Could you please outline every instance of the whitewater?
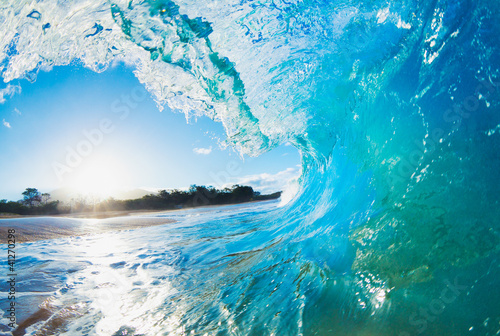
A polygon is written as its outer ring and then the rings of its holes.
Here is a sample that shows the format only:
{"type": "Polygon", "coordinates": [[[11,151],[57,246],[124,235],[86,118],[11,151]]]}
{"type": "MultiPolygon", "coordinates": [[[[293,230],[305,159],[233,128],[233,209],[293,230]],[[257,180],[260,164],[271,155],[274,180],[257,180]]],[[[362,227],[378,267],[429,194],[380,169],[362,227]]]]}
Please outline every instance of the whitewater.
{"type": "MultiPolygon", "coordinates": [[[[37,73],[58,66],[78,64],[100,73],[119,61],[127,64],[159,105],[192,116],[205,115],[223,124],[227,135],[225,142],[243,155],[258,156],[288,141],[300,151],[303,166],[298,191],[288,203],[267,202],[255,207],[233,206],[212,211],[188,210],[168,218],[177,220],[176,224],[82,237],[26,243],[21,261],[20,289],[27,306],[42,299],[47,318],[16,334],[41,335],[436,335],[500,335],[499,215],[500,183],[500,2],[479,0],[385,1],[191,1],[187,0],[111,1],[35,1],[5,0],[0,2],[0,73],[6,84],[19,79],[36,80],[37,73]]],[[[11,335],[4,316],[1,332],[11,335]]]]}

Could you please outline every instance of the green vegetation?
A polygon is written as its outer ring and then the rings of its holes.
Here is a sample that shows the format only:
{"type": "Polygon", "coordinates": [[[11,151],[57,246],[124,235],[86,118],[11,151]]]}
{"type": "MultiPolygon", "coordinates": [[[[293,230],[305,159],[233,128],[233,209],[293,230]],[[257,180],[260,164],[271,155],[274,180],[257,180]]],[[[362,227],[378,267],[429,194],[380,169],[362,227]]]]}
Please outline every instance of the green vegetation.
{"type": "Polygon", "coordinates": [[[275,199],[280,197],[281,192],[265,195],[255,192],[251,186],[245,186],[235,185],[231,188],[226,188],[221,190],[211,187],[192,185],[188,191],[176,190],[170,191],[162,190],[155,194],[150,194],[138,199],[122,200],[116,200],[112,198],[103,201],[94,199],[87,197],[82,197],[67,204],[57,201],[50,201],[50,194],[46,193],[42,194],[35,188],[27,188],[22,194],[24,199],[17,201],[0,200],[0,214],[35,215],[49,215],[88,212],[99,212],[129,210],[164,210],[186,208],[211,205],[215,205],[234,204],[253,201],[275,199]]]}
{"type": "Polygon", "coordinates": [[[55,214],[60,213],[59,208],[60,201],[50,201],[50,194],[45,193],[41,193],[35,188],[28,188],[22,193],[23,199],[19,201],[8,201],[5,199],[0,200],[0,214],[5,213],[9,214],[28,215],[55,214]]]}

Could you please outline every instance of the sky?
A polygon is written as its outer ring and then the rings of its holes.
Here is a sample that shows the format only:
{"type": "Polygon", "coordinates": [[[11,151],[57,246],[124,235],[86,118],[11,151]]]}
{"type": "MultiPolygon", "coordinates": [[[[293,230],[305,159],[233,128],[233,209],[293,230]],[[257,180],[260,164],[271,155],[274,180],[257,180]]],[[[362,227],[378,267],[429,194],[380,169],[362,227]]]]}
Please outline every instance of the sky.
{"type": "Polygon", "coordinates": [[[71,187],[82,192],[102,192],[114,190],[173,188],[186,188],[193,184],[222,187],[238,183],[253,186],[256,190],[266,193],[282,190],[288,182],[299,174],[300,157],[298,151],[292,146],[285,144],[256,158],[242,157],[231,148],[222,149],[220,142],[225,139],[223,125],[205,116],[187,121],[184,114],[170,111],[167,107],[161,112],[149,93],[145,90],[132,73],[132,69],[123,64],[119,64],[99,74],[76,65],[54,68],[47,72],[40,72],[34,82],[22,80],[0,85],[0,199],[18,200],[22,197],[21,193],[28,187],[38,188],[41,192],[50,192],[59,188],[71,187]]]}

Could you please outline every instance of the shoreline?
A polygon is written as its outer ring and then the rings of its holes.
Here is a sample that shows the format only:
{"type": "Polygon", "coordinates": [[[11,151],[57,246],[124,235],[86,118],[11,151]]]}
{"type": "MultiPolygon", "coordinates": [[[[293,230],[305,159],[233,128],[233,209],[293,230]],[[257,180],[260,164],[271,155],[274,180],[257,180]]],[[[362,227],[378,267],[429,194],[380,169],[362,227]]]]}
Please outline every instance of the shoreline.
{"type": "MultiPolygon", "coordinates": [[[[197,209],[210,209],[222,207],[241,205],[246,206],[262,202],[268,202],[273,200],[260,200],[233,204],[217,205],[211,205],[179,209],[161,210],[141,210],[133,211],[127,210],[96,213],[82,213],[51,215],[22,215],[7,217],[0,217],[0,236],[7,237],[9,229],[15,229],[16,243],[22,243],[53,239],[91,235],[114,231],[129,230],[174,223],[178,221],[169,218],[161,217],[141,217],[143,216],[152,215],[197,209]]],[[[0,245],[6,242],[0,241],[0,245]]]]}
{"type": "MultiPolygon", "coordinates": [[[[118,216],[105,218],[95,218],[42,216],[7,218],[0,221],[0,235],[4,237],[8,236],[8,230],[15,229],[15,243],[24,243],[70,237],[76,237],[99,234],[108,232],[138,229],[148,227],[175,223],[177,221],[172,219],[159,217],[142,217],[131,215],[118,216]]],[[[0,241],[2,244],[6,242],[0,241]]]]}
{"type": "Polygon", "coordinates": [[[160,213],[178,211],[207,208],[211,208],[228,206],[241,205],[278,200],[279,198],[275,199],[259,200],[254,200],[246,202],[223,204],[214,204],[197,206],[174,209],[153,210],[149,209],[137,210],[118,210],[99,212],[84,212],[61,214],[50,214],[28,215],[23,215],[11,213],[0,213],[0,220],[5,219],[39,218],[75,218],[98,219],[102,219],[140,215],[156,214],[160,213]]]}
{"type": "Polygon", "coordinates": [[[47,218],[51,217],[56,218],[75,218],[98,219],[102,219],[131,216],[142,214],[158,213],[172,211],[181,210],[185,209],[170,209],[168,210],[123,210],[100,212],[83,212],[63,214],[50,214],[30,215],[8,214],[0,214],[0,219],[11,219],[34,218],[47,218]]]}

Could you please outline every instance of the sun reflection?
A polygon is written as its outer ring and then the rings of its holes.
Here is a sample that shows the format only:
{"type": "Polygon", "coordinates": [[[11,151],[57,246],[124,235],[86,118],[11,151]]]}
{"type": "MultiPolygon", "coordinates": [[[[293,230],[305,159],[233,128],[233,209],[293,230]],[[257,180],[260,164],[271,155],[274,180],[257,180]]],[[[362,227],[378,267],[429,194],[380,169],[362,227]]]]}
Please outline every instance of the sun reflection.
{"type": "Polygon", "coordinates": [[[375,298],[376,302],[375,304],[375,308],[379,308],[382,306],[386,299],[386,291],[383,289],[382,289],[376,294],[375,298]]]}
{"type": "MultiPolygon", "coordinates": [[[[137,240],[133,240],[128,234],[117,232],[108,232],[103,234],[81,238],[73,247],[75,253],[82,256],[92,263],[82,271],[70,275],[67,282],[72,284],[73,293],[80,301],[88,304],[89,312],[97,316],[94,328],[99,335],[138,334],[158,335],[164,333],[165,329],[171,329],[173,335],[177,335],[177,331],[182,325],[182,318],[188,308],[182,308],[180,302],[173,314],[165,317],[164,307],[166,299],[178,293],[169,280],[163,278],[169,269],[159,269],[146,267],[152,261],[148,258],[140,259],[135,256],[142,250],[138,247],[137,240]]],[[[105,225],[105,221],[97,220],[87,220],[85,225],[92,226],[105,225]]],[[[73,325],[72,332],[76,334],[78,325],[73,325]]]]}

